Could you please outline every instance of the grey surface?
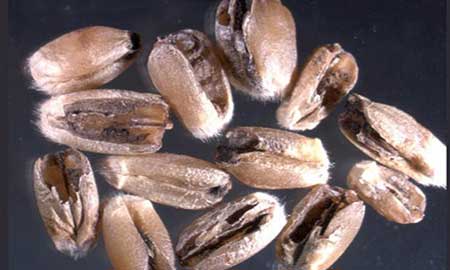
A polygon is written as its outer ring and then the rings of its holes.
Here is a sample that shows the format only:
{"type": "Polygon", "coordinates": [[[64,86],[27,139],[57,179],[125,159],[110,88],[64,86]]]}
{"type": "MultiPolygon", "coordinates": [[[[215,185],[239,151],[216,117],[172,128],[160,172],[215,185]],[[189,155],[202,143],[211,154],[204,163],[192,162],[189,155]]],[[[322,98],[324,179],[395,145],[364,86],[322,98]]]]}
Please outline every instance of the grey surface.
{"type": "MultiPolygon", "coordinates": [[[[97,247],[85,258],[73,261],[55,250],[44,228],[35,205],[32,191],[31,168],[33,162],[38,156],[65,148],[42,139],[33,124],[33,108],[46,97],[32,89],[23,67],[26,57],[41,45],[61,34],[87,25],[106,25],[135,31],[141,33],[148,48],[158,36],[184,28],[204,29],[214,5],[213,1],[137,1],[101,0],[97,1],[57,0],[36,1],[16,0],[9,3],[8,103],[9,117],[8,127],[9,191],[9,269],[63,269],[106,270],[111,268],[100,237],[97,247]]],[[[445,1],[406,0],[394,1],[357,1],[345,0],[339,1],[283,0],[294,15],[297,24],[300,64],[315,47],[325,43],[338,42],[355,56],[360,68],[360,78],[354,90],[375,100],[393,105],[413,115],[442,140],[446,141],[445,101],[445,1]]],[[[357,269],[430,269],[446,269],[447,243],[447,196],[444,190],[422,187],[428,198],[426,217],[420,224],[402,226],[386,221],[369,207],[361,230],[354,242],[333,268],[342,270],[357,269]]],[[[354,163],[366,157],[345,140],[337,129],[336,118],[343,108],[341,103],[336,111],[313,131],[304,134],[321,138],[333,163],[331,184],[345,186],[346,173],[354,163]]],[[[274,114],[278,104],[256,102],[234,91],[235,113],[231,126],[246,125],[276,127],[274,114]]],[[[212,161],[216,140],[203,143],[195,139],[175,120],[175,128],[165,134],[163,151],[187,154],[212,161]]],[[[144,66],[148,50],[141,55],[139,62],[105,87],[154,92],[149,84],[144,66]]],[[[155,205],[175,241],[180,230],[203,211],[185,211],[159,205],[155,205]]],[[[274,269],[274,244],[234,269],[274,269]]],[[[286,203],[287,212],[305,194],[306,190],[270,191],[286,203]]],[[[252,191],[235,181],[233,191],[226,197],[226,201],[252,191]]],[[[102,198],[116,192],[98,175],[97,180],[102,198]]],[[[100,155],[89,154],[94,166],[100,155]]]]}

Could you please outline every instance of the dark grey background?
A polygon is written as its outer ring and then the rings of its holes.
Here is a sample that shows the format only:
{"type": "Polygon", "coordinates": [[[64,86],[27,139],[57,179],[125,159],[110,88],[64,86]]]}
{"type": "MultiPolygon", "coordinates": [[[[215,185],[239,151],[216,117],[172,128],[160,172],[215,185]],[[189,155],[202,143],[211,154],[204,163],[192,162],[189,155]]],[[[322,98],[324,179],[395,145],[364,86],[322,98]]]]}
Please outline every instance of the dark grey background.
{"type": "MultiPolygon", "coordinates": [[[[32,89],[23,67],[26,57],[41,45],[61,34],[87,25],[106,25],[135,31],[142,34],[147,49],[134,66],[105,87],[144,91],[155,91],[150,87],[144,67],[149,48],[158,36],[184,28],[206,29],[215,1],[184,1],[180,0],[136,1],[103,0],[91,1],[67,0],[17,0],[9,2],[8,102],[9,119],[8,123],[9,237],[9,269],[81,269],[106,270],[111,268],[100,237],[97,247],[85,258],[73,261],[57,252],[48,237],[39,216],[32,193],[31,165],[38,156],[65,148],[42,139],[33,124],[33,108],[46,97],[32,89]]],[[[386,0],[373,1],[345,0],[335,1],[283,0],[294,15],[297,25],[300,65],[314,48],[325,43],[338,42],[355,56],[360,68],[359,81],[354,90],[375,100],[394,105],[411,114],[445,142],[447,137],[445,115],[446,92],[445,37],[445,1],[407,0],[390,1],[386,0]]],[[[426,217],[420,224],[402,226],[385,220],[369,207],[361,230],[354,242],[333,268],[341,270],[358,269],[447,269],[447,193],[443,190],[422,187],[428,198],[426,217]]],[[[345,140],[336,127],[336,117],[343,107],[343,104],[315,130],[304,134],[321,138],[334,164],[330,183],[344,187],[346,174],[354,163],[366,157],[345,140]]],[[[277,127],[273,116],[278,104],[256,102],[234,91],[236,109],[231,126],[249,125],[277,127]]],[[[204,143],[192,138],[175,119],[175,128],[165,134],[163,151],[187,154],[212,161],[216,141],[204,143]]],[[[175,241],[181,229],[202,212],[178,210],[160,205],[155,205],[175,241]]],[[[275,269],[274,246],[269,246],[235,269],[275,269]]],[[[304,196],[307,190],[269,191],[279,196],[289,212],[295,203],[304,196]]],[[[253,191],[234,181],[233,191],[226,197],[226,201],[253,191]]],[[[102,197],[115,193],[99,175],[97,181],[102,197]]],[[[94,166],[100,155],[89,154],[94,166]]]]}

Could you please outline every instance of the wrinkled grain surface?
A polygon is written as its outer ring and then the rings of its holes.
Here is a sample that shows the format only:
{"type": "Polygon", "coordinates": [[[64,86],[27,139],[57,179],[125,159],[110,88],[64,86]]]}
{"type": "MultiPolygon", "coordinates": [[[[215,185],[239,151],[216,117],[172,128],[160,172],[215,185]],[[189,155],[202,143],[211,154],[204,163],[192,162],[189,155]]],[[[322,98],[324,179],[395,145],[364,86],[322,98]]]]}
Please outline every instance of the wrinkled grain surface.
{"type": "Polygon", "coordinates": [[[297,55],[295,22],[289,10],[278,0],[254,0],[250,1],[242,0],[221,0],[216,12],[215,37],[224,56],[224,61],[232,83],[237,88],[257,99],[266,100],[276,99],[283,96],[290,83],[297,64],[297,55]]]}
{"type": "Polygon", "coordinates": [[[162,140],[165,130],[173,128],[169,118],[169,108],[159,95],[140,93],[122,90],[90,90],[77,93],[67,94],[51,98],[43,103],[38,109],[39,117],[38,126],[42,134],[54,142],[67,145],[81,150],[109,154],[142,154],[154,152],[160,149],[162,145],[162,140]]]}
{"type": "Polygon", "coordinates": [[[279,124],[287,129],[296,130],[306,130],[314,128],[333,111],[339,101],[352,90],[358,78],[358,66],[353,56],[349,53],[343,50],[339,44],[329,44],[318,48],[314,51],[305,65],[290,95],[286,97],[277,111],[277,119],[279,124]]]}
{"type": "Polygon", "coordinates": [[[399,172],[392,170],[380,165],[373,161],[361,161],[353,166],[348,175],[347,179],[347,183],[350,188],[358,193],[359,197],[374,208],[380,214],[389,220],[402,224],[415,223],[419,222],[423,219],[426,205],[426,198],[424,193],[415,185],[407,180],[409,177],[399,172]]]}
{"type": "Polygon", "coordinates": [[[205,34],[195,30],[185,29],[159,39],[154,45],[148,60],[148,69],[150,77],[158,90],[171,106],[181,121],[194,136],[200,139],[206,139],[218,135],[226,125],[231,120],[234,106],[229,83],[226,75],[211,43],[205,34]]]}
{"type": "Polygon", "coordinates": [[[176,248],[176,253],[182,266],[188,269],[207,270],[214,270],[227,269],[244,261],[258,252],[270,243],[280,231],[285,224],[286,220],[283,208],[275,197],[264,193],[253,193],[217,207],[198,218],[180,234],[176,248]]]}
{"type": "Polygon", "coordinates": [[[46,155],[36,160],[34,167],[34,190],[36,202],[44,224],[48,233],[57,249],[61,252],[76,259],[84,256],[95,243],[97,233],[96,228],[98,221],[98,217],[99,199],[96,184],[91,166],[88,160],[82,153],[72,149],[68,149],[64,151],[46,155]]]}
{"type": "Polygon", "coordinates": [[[344,253],[355,237],[359,230],[363,220],[365,209],[363,202],[359,199],[354,191],[326,185],[319,185],[311,190],[294,208],[290,216],[286,225],[278,237],[276,244],[276,251],[277,259],[286,266],[304,270],[326,270],[344,253]]]}
{"type": "Polygon", "coordinates": [[[349,97],[346,106],[346,111],[339,116],[339,126],[341,131],[349,141],[366,154],[380,163],[395,170],[397,170],[409,176],[421,184],[439,187],[446,188],[446,169],[447,167],[446,146],[427,129],[420,124],[411,116],[395,107],[372,101],[362,96],[354,94],[349,97]]]}
{"type": "Polygon", "coordinates": [[[285,131],[275,129],[256,127],[237,127],[227,132],[224,141],[218,146],[216,156],[216,162],[224,169],[235,176],[238,180],[247,185],[258,188],[271,189],[284,189],[308,187],[318,184],[325,184],[328,180],[329,159],[320,139],[314,138],[310,138],[297,134],[285,131]]]}

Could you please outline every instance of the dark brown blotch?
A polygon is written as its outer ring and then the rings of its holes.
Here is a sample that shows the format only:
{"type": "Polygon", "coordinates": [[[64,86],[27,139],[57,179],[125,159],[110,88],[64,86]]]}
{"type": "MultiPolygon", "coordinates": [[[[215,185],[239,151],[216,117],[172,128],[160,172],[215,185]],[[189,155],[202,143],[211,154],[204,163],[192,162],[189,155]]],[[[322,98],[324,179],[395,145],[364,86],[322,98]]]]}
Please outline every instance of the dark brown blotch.
{"type": "Polygon", "coordinates": [[[66,128],[83,138],[114,143],[123,143],[142,144],[153,143],[153,134],[155,128],[164,128],[163,118],[165,114],[165,110],[162,106],[149,104],[144,101],[121,99],[111,99],[91,100],[87,99],[74,102],[68,105],[64,106],[66,128]]]}

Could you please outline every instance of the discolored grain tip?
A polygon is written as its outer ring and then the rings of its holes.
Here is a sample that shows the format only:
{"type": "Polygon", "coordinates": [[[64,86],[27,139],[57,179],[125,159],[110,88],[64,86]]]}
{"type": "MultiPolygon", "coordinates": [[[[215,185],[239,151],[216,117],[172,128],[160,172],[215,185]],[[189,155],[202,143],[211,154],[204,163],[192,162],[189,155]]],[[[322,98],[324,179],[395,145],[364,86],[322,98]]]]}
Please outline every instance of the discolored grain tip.
{"type": "Polygon", "coordinates": [[[109,27],[99,26],[91,26],[72,31],[56,38],[38,49],[31,57],[28,62],[28,68],[33,79],[33,84],[35,88],[50,95],[57,95],[97,88],[111,81],[129,67],[136,58],[135,56],[141,47],[141,42],[138,34],[123,30],[109,27]]]}
{"type": "Polygon", "coordinates": [[[239,155],[243,153],[247,153],[255,151],[259,151],[257,148],[259,141],[258,137],[254,134],[237,129],[231,131],[226,134],[226,138],[216,149],[216,161],[222,163],[236,164],[239,160],[239,155]]]}
{"type": "Polygon", "coordinates": [[[332,43],[334,44],[329,44],[325,45],[326,49],[330,51],[332,53],[341,52],[343,50],[340,44],[338,43],[332,43]]]}
{"type": "Polygon", "coordinates": [[[216,186],[209,189],[209,194],[213,195],[215,197],[222,197],[227,193],[230,188],[230,186],[229,184],[225,184],[225,185],[216,186]]]}
{"type": "Polygon", "coordinates": [[[129,32],[129,36],[131,44],[130,50],[135,51],[140,49],[142,45],[141,40],[141,38],[139,34],[134,32],[129,32]]]}

